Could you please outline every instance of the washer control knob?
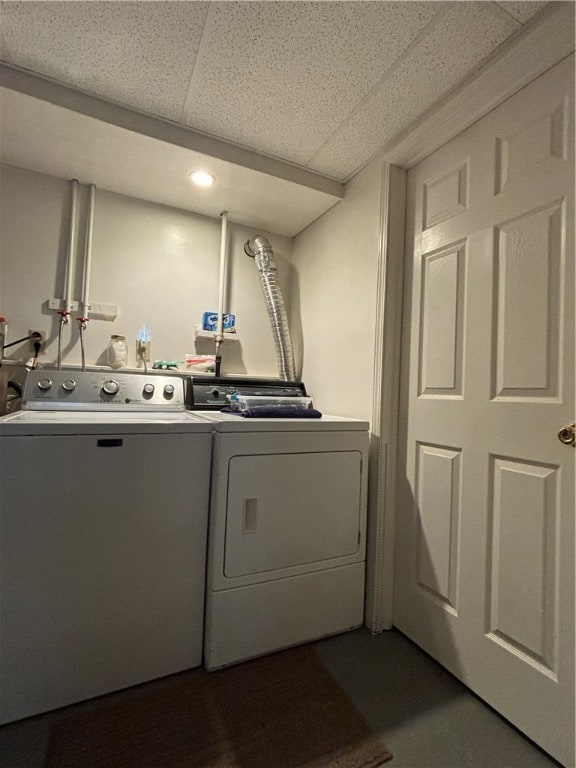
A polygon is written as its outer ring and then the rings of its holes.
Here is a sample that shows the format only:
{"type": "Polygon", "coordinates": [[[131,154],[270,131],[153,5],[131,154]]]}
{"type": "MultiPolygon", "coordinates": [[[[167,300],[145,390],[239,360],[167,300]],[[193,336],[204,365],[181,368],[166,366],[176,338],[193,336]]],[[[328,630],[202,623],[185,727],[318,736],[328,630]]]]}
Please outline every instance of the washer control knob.
{"type": "Polygon", "coordinates": [[[46,391],[50,389],[52,386],[52,382],[49,378],[45,378],[40,380],[37,384],[38,388],[42,390],[42,391],[46,391]]]}
{"type": "Polygon", "coordinates": [[[220,396],[220,390],[216,388],[215,388],[211,390],[211,393],[214,398],[219,398],[220,396]]]}
{"type": "Polygon", "coordinates": [[[174,393],[174,386],[171,384],[166,384],[164,387],[164,397],[167,398],[172,398],[172,397],[174,393]]]}
{"type": "Polygon", "coordinates": [[[72,392],[76,387],[76,382],[71,379],[67,379],[69,380],[65,380],[62,384],[62,388],[66,391],[68,392],[72,392]]]}
{"type": "Polygon", "coordinates": [[[146,383],[143,388],[143,392],[145,396],[151,396],[154,392],[154,388],[155,390],[154,384],[150,383],[146,383]]]}
{"type": "Polygon", "coordinates": [[[117,381],[113,380],[107,380],[102,386],[102,391],[108,395],[112,395],[116,394],[119,390],[119,385],[117,381]]]}

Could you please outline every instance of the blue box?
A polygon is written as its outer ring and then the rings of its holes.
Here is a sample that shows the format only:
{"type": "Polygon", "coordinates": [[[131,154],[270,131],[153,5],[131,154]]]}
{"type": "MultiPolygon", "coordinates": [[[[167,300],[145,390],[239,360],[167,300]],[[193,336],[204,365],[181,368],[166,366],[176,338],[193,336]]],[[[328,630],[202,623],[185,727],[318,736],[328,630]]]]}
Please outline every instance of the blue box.
{"type": "MultiPolygon", "coordinates": [[[[208,331],[217,331],[218,319],[218,312],[203,312],[202,329],[208,331]]],[[[236,333],[235,322],[235,314],[222,314],[223,326],[223,332],[228,333],[236,333]]]]}

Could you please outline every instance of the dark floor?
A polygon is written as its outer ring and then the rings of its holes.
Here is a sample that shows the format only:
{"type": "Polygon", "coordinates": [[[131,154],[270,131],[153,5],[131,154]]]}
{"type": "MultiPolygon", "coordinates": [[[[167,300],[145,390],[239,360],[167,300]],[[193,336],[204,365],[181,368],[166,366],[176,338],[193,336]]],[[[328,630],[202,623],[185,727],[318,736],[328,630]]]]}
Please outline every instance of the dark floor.
{"type": "Polygon", "coordinates": [[[366,719],[374,732],[380,734],[394,757],[389,768],[548,768],[560,765],[540,750],[403,635],[395,630],[374,636],[364,629],[319,641],[315,644],[318,655],[366,719]]]}
{"type": "MultiPolygon", "coordinates": [[[[379,733],[394,756],[389,768],[549,768],[558,765],[519,733],[396,630],[373,636],[364,629],[316,642],[315,646],[319,656],[364,716],[375,733],[379,733]]],[[[133,689],[5,726],[0,729],[0,768],[43,768],[50,726],[61,718],[102,704],[106,699],[121,699],[133,695],[133,689]]],[[[157,768],[171,768],[169,764],[157,768]]],[[[144,686],[135,689],[140,693],[144,686]]]]}

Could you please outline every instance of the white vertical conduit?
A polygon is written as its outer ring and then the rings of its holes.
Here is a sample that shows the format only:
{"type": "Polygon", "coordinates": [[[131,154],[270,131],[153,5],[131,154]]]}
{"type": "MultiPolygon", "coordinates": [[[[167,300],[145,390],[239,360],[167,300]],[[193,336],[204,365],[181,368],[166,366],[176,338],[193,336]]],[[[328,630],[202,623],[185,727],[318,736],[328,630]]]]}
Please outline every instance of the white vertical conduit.
{"type": "Polygon", "coordinates": [[[225,285],[227,261],[227,244],[228,212],[224,210],[221,214],[222,219],[221,234],[220,257],[219,277],[218,300],[218,312],[216,336],[216,359],[215,372],[218,377],[220,375],[221,355],[221,345],[224,341],[223,330],[223,317],[224,301],[225,285]]]}
{"type": "Polygon", "coordinates": [[[77,207],[77,201],[79,182],[75,178],[71,182],[71,202],[70,225],[70,232],[65,283],[65,305],[64,310],[66,314],[64,322],[68,322],[68,317],[72,309],[72,297],[74,282],[75,260],[76,227],[77,207]]]}
{"type": "Polygon", "coordinates": [[[85,238],[84,259],[82,286],[82,292],[80,314],[78,318],[82,365],[82,371],[85,371],[86,363],[85,357],[84,334],[87,327],[89,306],[89,291],[91,271],[92,251],[92,242],[96,188],[94,184],[89,184],[89,197],[86,228],[85,238]]]}
{"type": "Polygon", "coordinates": [[[75,256],[76,226],[77,196],[79,184],[78,180],[72,178],[71,183],[71,199],[70,222],[69,240],[65,279],[64,300],[64,309],[58,310],[59,318],[58,345],[57,368],[61,370],[62,352],[62,330],[64,325],[68,323],[70,314],[72,309],[72,297],[74,281],[75,256]]]}
{"type": "Polygon", "coordinates": [[[94,218],[95,198],[96,188],[94,184],[89,184],[89,199],[86,230],[84,260],[81,308],[81,321],[88,321],[89,301],[89,290],[91,273],[93,228],[94,218]]]}

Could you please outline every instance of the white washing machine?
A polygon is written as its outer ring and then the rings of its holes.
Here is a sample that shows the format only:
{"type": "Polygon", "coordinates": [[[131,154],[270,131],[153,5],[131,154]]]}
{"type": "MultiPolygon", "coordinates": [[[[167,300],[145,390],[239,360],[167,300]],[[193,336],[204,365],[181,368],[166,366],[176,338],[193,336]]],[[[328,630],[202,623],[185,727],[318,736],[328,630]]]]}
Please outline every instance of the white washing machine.
{"type": "Polygon", "coordinates": [[[325,416],[320,419],[252,419],[213,411],[204,416],[214,424],[213,454],[204,654],[206,668],[213,669],[357,627],[363,623],[364,604],[368,451],[368,422],[325,416]]]}
{"type": "Polygon", "coordinates": [[[29,374],[24,394],[24,410],[0,419],[0,723],[8,722],[200,665],[202,661],[204,596],[211,443],[211,425],[185,410],[183,381],[178,377],[45,370],[29,374]]]}

